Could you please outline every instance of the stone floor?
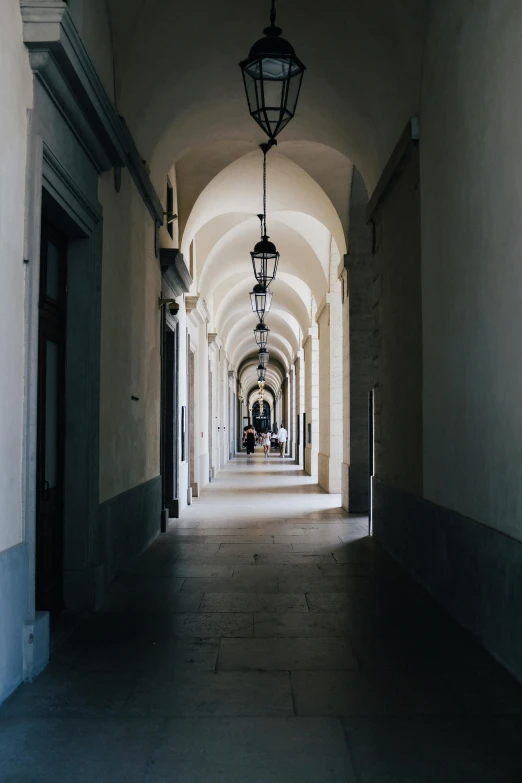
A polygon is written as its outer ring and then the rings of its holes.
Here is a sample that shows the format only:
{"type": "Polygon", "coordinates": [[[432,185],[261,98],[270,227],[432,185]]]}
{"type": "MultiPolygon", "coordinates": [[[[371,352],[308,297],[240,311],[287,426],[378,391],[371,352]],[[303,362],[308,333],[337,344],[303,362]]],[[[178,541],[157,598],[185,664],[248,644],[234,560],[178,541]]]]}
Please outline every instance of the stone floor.
{"type": "Polygon", "coordinates": [[[366,519],[347,516],[339,507],[339,497],[326,495],[288,460],[258,454],[249,466],[242,457],[229,464],[202,497],[115,582],[102,611],[86,619],[55,651],[48,669],[33,683],[22,686],[0,709],[0,783],[323,783],[520,783],[522,779],[522,688],[394,563],[367,533],[366,519]]]}

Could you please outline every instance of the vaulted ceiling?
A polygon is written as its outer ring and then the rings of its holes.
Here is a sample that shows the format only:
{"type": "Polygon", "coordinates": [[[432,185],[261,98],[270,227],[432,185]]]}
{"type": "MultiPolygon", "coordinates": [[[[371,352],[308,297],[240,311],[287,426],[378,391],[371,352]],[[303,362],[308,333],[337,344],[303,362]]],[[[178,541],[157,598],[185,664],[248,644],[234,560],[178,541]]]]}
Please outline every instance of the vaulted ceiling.
{"type": "MultiPolygon", "coordinates": [[[[91,52],[105,35],[112,39],[112,63],[103,62],[104,75],[112,68],[111,92],[151,168],[151,176],[161,193],[166,173],[175,170],[181,251],[194,254],[194,292],[203,295],[233,365],[253,367],[256,348],[251,330],[256,322],[247,296],[254,282],[249,254],[259,235],[262,157],[258,147],[264,135],[249,116],[238,65],[268,22],[269,0],[190,0],[91,0],[83,9],[85,30],[89,30],[89,13],[103,18],[102,5],[107,2],[105,31],[91,36],[91,52]]],[[[278,23],[307,67],[296,117],[281,134],[278,146],[268,156],[268,228],[281,254],[280,271],[274,285],[273,311],[266,319],[272,331],[269,346],[279,369],[272,378],[275,393],[311,324],[314,310],[333,283],[333,261],[345,252],[349,218],[349,197],[353,165],[359,169],[371,193],[407,119],[418,110],[418,95],[429,0],[277,0],[278,23]]]]}

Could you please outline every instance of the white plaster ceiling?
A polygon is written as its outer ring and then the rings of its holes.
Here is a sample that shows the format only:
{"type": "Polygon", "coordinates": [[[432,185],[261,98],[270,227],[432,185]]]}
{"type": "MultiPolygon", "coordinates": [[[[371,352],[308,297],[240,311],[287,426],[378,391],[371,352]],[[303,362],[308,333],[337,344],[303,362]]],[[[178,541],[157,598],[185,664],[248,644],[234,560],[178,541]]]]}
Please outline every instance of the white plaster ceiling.
{"type": "MultiPolygon", "coordinates": [[[[248,294],[255,282],[249,254],[259,236],[258,213],[262,212],[262,156],[257,146],[265,138],[248,113],[238,62],[243,59],[268,22],[269,0],[193,0],[187,4],[170,0],[108,0],[114,52],[114,87],[118,111],[125,115],[143,156],[150,164],[152,181],[162,195],[166,173],[175,165],[181,250],[187,258],[193,242],[194,283],[190,293],[200,293],[208,305],[213,331],[217,331],[235,369],[241,366],[245,383],[257,381],[256,362],[246,361],[256,349],[252,331],[257,321],[251,311],[248,294]]],[[[417,111],[418,88],[428,0],[325,0],[320,4],[307,0],[278,0],[278,23],[307,66],[296,117],[282,133],[277,147],[268,154],[268,232],[281,254],[271,313],[266,317],[271,333],[268,347],[275,370],[268,366],[276,393],[311,324],[312,313],[329,289],[331,270],[345,251],[349,217],[349,197],[353,163],[361,171],[370,193],[408,118],[417,111]]]]}
{"type": "MultiPolygon", "coordinates": [[[[248,115],[238,65],[268,22],[269,0],[193,0],[188,4],[165,0],[108,0],[114,49],[116,97],[119,110],[127,117],[144,156],[164,170],[192,149],[223,141],[255,145],[263,136],[248,115]]],[[[278,23],[307,67],[297,117],[285,130],[280,141],[319,142],[346,155],[358,167],[371,191],[408,117],[416,111],[428,0],[324,0],[320,4],[311,0],[278,0],[278,23]]]]}

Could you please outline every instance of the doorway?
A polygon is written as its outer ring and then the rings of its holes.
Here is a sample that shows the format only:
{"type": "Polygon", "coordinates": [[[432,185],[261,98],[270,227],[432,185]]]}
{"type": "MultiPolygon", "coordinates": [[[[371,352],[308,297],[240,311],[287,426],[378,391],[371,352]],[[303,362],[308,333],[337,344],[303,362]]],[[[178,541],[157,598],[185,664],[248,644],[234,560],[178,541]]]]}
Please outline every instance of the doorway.
{"type": "Polygon", "coordinates": [[[302,431],[303,435],[302,439],[303,451],[303,468],[306,472],[306,440],[307,436],[306,419],[306,414],[304,411],[303,416],[303,429],[302,431]]]}
{"type": "Polygon", "coordinates": [[[170,317],[165,312],[163,326],[162,385],[162,431],[161,442],[163,506],[168,512],[168,517],[177,518],[179,514],[178,489],[178,448],[177,425],[177,389],[178,355],[177,330],[170,317]]]}
{"type": "Polygon", "coordinates": [[[198,486],[196,481],[195,458],[195,354],[190,345],[190,339],[187,340],[188,363],[188,400],[187,404],[188,412],[188,459],[189,481],[189,487],[194,497],[198,497],[198,486]]]}
{"type": "Polygon", "coordinates": [[[209,482],[213,481],[213,375],[210,362],[209,360],[208,373],[208,412],[209,416],[208,421],[208,443],[209,465],[209,482]]]}
{"type": "Polygon", "coordinates": [[[37,421],[36,571],[35,594],[36,609],[57,615],[63,608],[64,489],[65,415],[65,359],[66,337],[67,259],[68,242],[66,237],[47,221],[42,219],[40,254],[37,421]]]}

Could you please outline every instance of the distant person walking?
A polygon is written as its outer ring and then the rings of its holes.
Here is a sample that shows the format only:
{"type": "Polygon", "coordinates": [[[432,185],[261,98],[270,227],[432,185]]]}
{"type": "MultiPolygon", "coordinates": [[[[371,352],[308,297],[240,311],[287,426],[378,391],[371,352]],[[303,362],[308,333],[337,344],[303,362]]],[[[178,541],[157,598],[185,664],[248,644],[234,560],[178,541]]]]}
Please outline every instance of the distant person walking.
{"type": "Polygon", "coordinates": [[[263,444],[265,456],[265,458],[268,458],[270,454],[271,442],[272,433],[268,430],[264,432],[263,439],[263,444]]]}
{"type": "Polygon", "coordinates": [[[246,434],[246,441],[247,459],[249,460],[251,454],[254,454],[255,450],[256,433],[252,426],[247,429],[246,434]]]}
{"type": "Polygon", "coordinates": [[[284,426],[282,421],[277,434],[277,438],[281,457],[284,457],[288,435],[287,431],[284,426]]]}

